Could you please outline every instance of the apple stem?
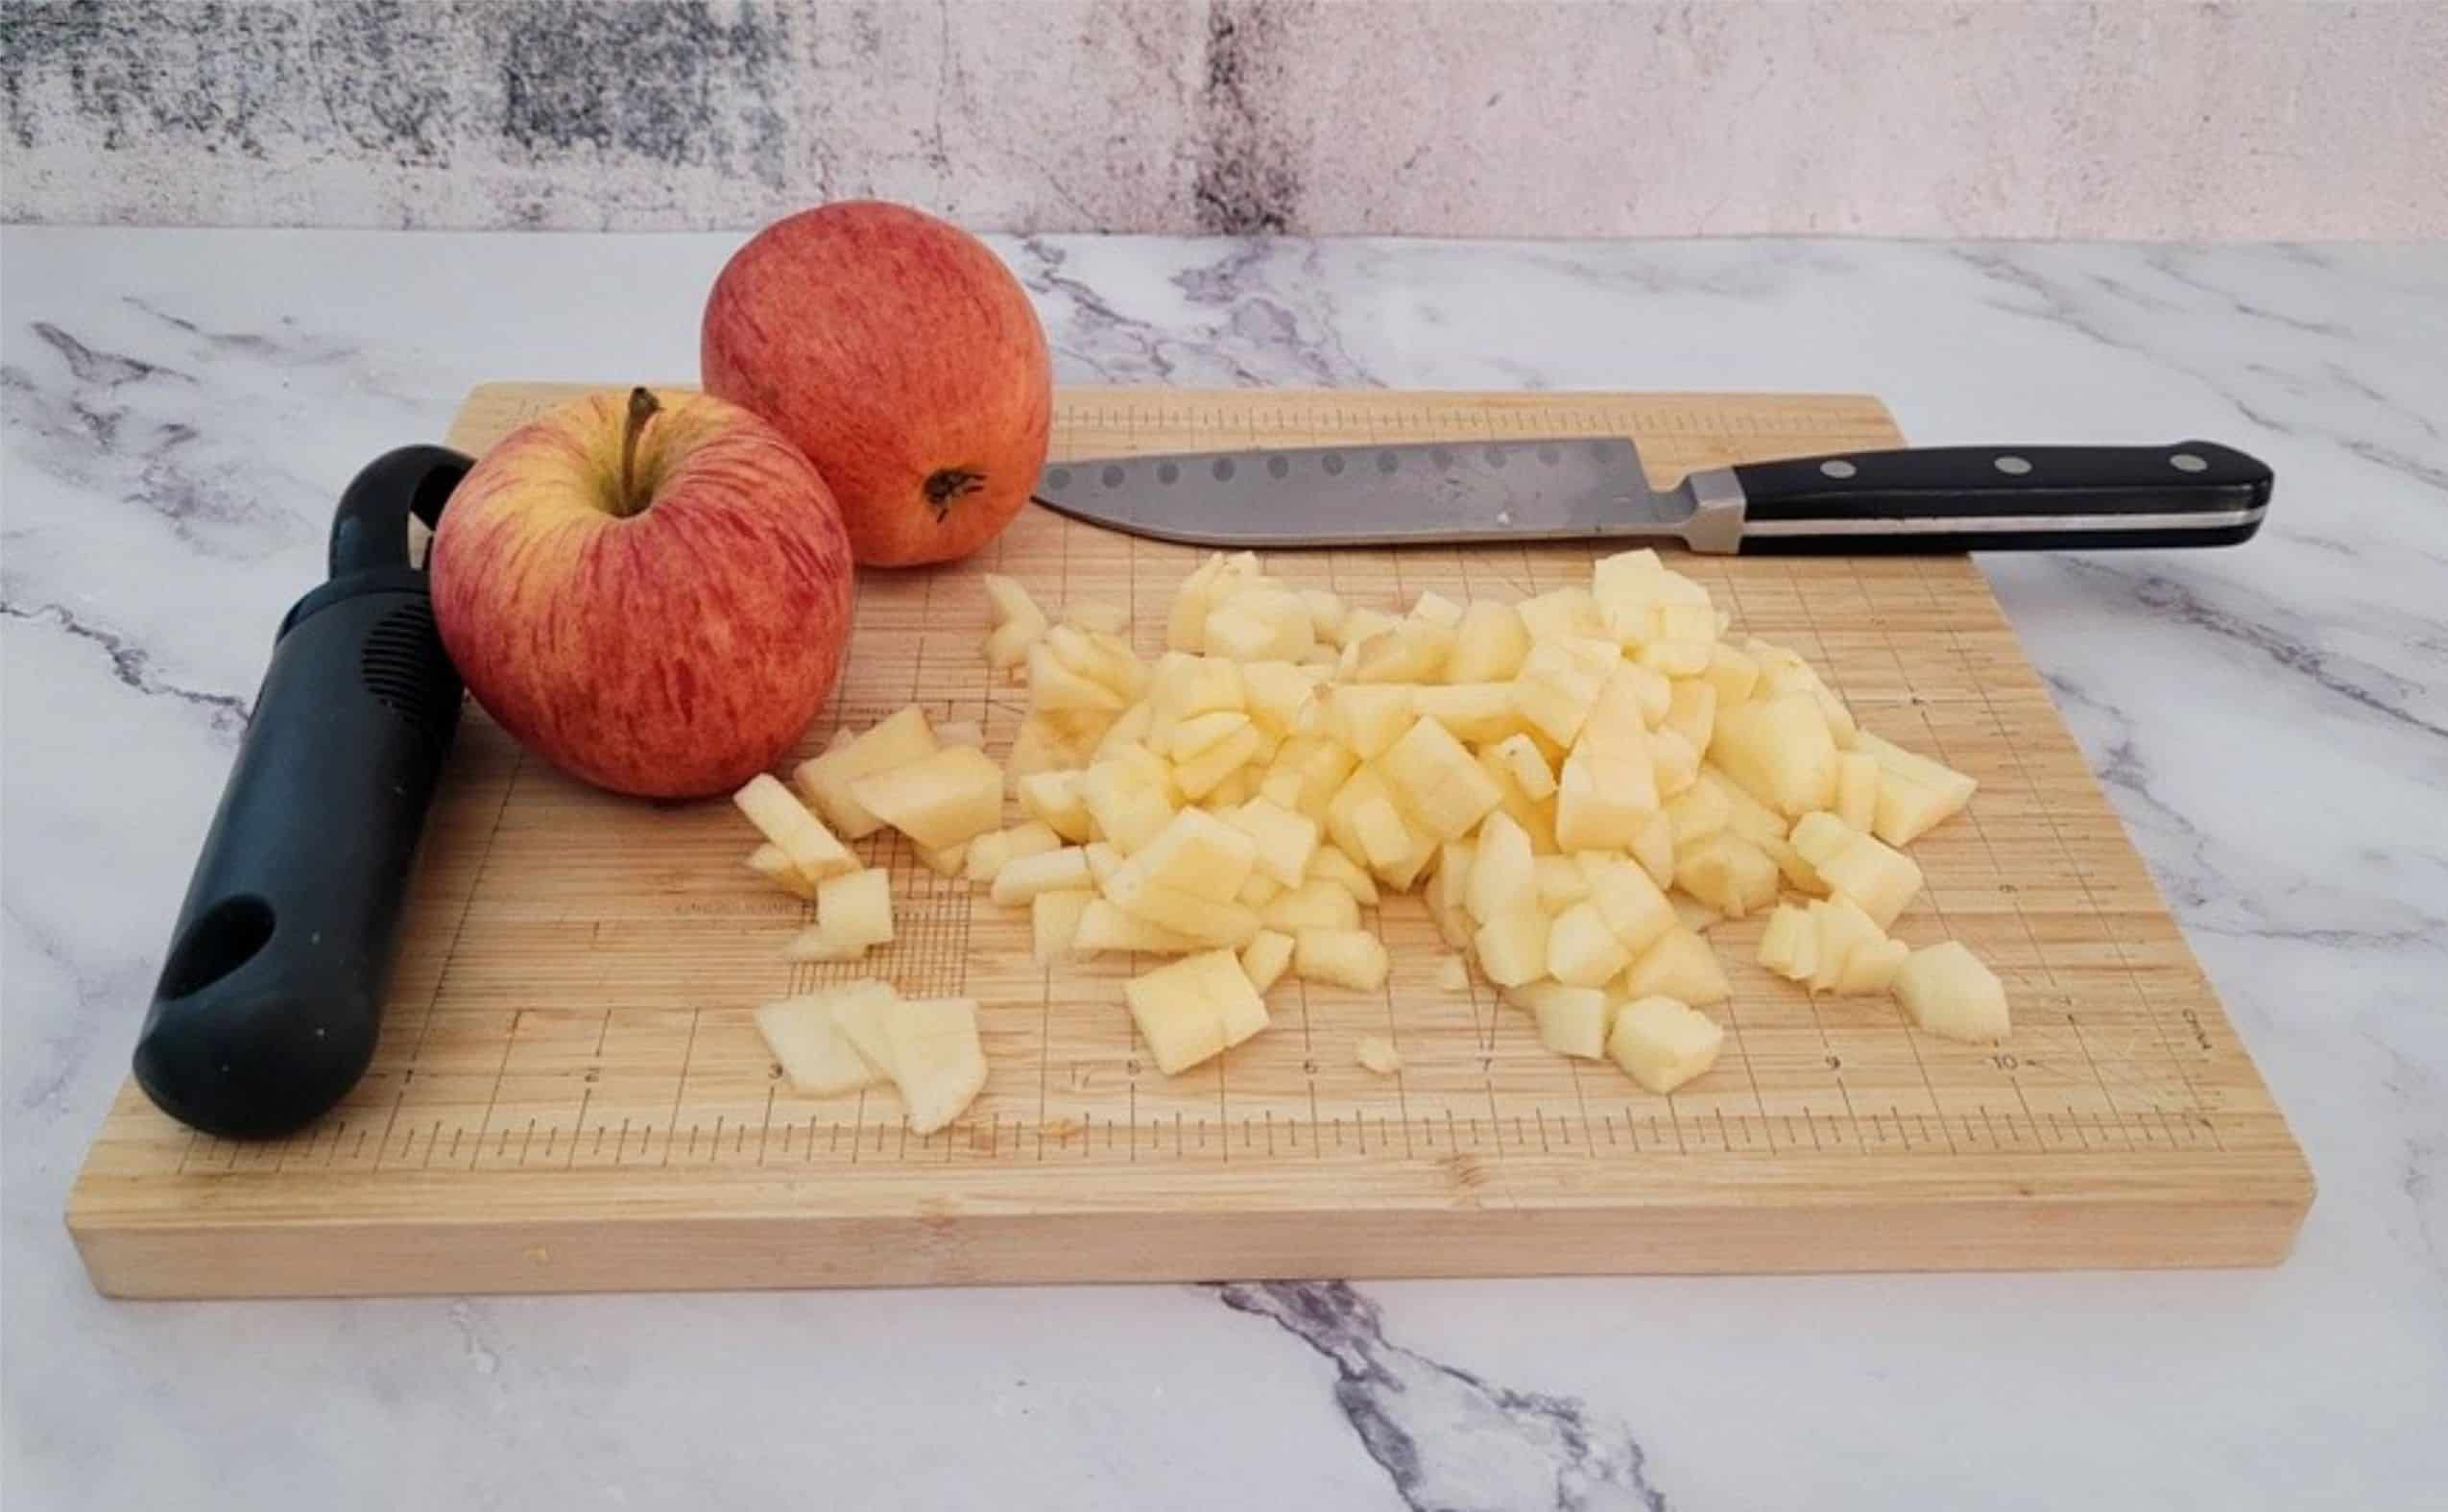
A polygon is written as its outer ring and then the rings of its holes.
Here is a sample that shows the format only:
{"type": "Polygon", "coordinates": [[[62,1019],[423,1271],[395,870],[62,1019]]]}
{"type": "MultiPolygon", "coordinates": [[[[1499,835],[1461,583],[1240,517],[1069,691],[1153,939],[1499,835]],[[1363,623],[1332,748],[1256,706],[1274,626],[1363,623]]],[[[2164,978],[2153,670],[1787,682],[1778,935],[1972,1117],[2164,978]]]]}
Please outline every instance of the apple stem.
{"type": "Polygon", "coordinates": [[[646,424],[660,409],[660,402],[649,389],[639,386],[633,388],[629,400],[622,445],[619,492],[621,516],[626,517],[641,512],[647,502],[638,496],[636,474],[636,457],[639,439],[646,424]]]}

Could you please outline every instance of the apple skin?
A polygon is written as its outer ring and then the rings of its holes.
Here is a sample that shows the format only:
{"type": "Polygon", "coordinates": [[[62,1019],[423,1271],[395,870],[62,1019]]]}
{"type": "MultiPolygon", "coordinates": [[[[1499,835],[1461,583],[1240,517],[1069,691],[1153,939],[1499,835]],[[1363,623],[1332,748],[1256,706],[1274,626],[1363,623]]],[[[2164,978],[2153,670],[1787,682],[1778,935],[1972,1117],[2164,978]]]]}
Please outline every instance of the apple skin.
{"type": "Polygon", "coordinates": [[[1044,332],[1023,288],[985,244],[952,225],[915,209],[882,202],[846,202],[801,212],[767,227],[735,252],[715,281],[704,316],[700,363],[705,389],[762,415],[804,452],[833,490],[858,563],[869,565],[905,565],[964,558],[994,539],[1027,501],[1045,463],[1052,400],[1051,367],[1044,332]]]}
{"type": "Polygon", "coordinates": [[[631,395],[595,393],[559,407],[502,440],[464,478],[444,509],[429,558],[433,608],[444,647],[478,703],[522,744],[570,774],[612,791],[659,799],[727,793],[790,752],[831,692],[851,629],[854,567],[832,494],[800,451],[754,414],[707,396],[662,390],[659,409],[638,430],[634,472],[646,506],[627,516],[615,513],[631,395]]]}

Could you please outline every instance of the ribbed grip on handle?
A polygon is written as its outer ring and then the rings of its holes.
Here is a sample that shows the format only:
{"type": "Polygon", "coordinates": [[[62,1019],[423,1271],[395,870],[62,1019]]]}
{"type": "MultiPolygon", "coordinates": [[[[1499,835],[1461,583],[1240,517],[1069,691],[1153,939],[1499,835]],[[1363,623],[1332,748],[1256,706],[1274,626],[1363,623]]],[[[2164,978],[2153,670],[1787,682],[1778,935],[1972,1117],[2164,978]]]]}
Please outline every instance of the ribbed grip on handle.
{"type": "Polygon", "coordinates": [[[2195,440],[2162,447],[2046,446],[1911,448],[1740,465],[1732,469],[1744,496],[1741,551],[1747,554],[2054,550],[2224,545],[2247,540],[2260,527],[2273,486],[2270,468],[2243,451],[2195,440]]]}

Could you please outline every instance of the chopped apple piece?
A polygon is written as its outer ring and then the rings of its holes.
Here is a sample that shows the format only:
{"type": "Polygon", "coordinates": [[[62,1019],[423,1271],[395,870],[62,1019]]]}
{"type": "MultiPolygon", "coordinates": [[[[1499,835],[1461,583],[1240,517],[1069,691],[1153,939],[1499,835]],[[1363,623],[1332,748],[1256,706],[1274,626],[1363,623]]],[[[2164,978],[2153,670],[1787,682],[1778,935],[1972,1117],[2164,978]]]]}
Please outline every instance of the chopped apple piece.
{"type": "Polygon", "coordinates": [[[1578,857],[1559,854],[1538,856],[1533,859],[1533,872],[1539,904],[1544,911],[1556,915],[1591,896],[1588,873],[1578,857]]]}
{"type": "Polygon", "coordinates": [[[1837,754],[1824,714],[1814,695],[1789,692],[1762,701],[1720,707],[1707,756],[1764,804],[1789,817],[1827,808],[1835,795],[1837,754]]]}
{"type": "Polygon", "coordinates": [[[1022,585],[1016,578],[989,571],[980,577],[997,623],[1034,622],[1041,630],[1046,625],[1047,617],[1022,585]]]}
{"type": "Polygon", "coordinates": [[[1731,646],[1719,643],[1712,647],[1710,664],[1703,676],[1716,690],[1719,708],[1750,701],[1761,678],[1761,668],[1749,656],[1731,646]]]}
{"type": "Polygon", "coordinates": [[[1686,1002],[1662,995],[1644,996],[1625,1004],[1617,1012],[1608,1042],[1608,1054],[1625,1073],[1648,1092],[1663,1094],[1670,1092],[1707,1071],[1716,1062],[1722,1048],[1723,1031],[1717,1024],[1686,1002]]]}
{"type": "Polygon", "coordinates": [[[1355,644],[1346,651],[1347,681],[1358,684],[1412,684],[1441,681],[1457,635],[1453,629],[1428,620],[1404,620],[1355,644]]]}
{"type": "Polygon", "coordinates": [[[1797,946],[1802,935],[1813,927],[1805,910],[1788,905],[1779,905],[1771,911],[1758,946],[1756,959],[1760,965],[1777,975],[1793,978],[1797,946]]]}
{"type": "Polygon", "coordinates": [[[1515,608],[1534,644],[1604,636],[1607,631],[1590,587],[1574,585],[1525,599],[1515,608]]]}
{"type": "Polygon", "coordinates": [[[1603,1059],[1613,1007],[1606,994],[1592,986],[1543,986],[1529,1001],[1542,1044],[1553,1053],[1583,1059],[1603,1059]]]}
{"type": "Polygon", "coordinates": [[[968,842],[943,848],[932,848],[913,843],[911,849],[920,862],[938,875],[949,877],[965,876],[968,842]]]}
{"type": "Polygon", "coordinates": [[[1293,972],[1304,980],[1320,981],[1360,991],[1376,991],[1383,986],[1390,963],[1385,947],[1376,934],[1362,929],[1311,929],[1296,933],[1293,972]]]}
{"type": "Polygon", "coordinates": [[[1855,750],[1872,756],[1882,773],[1872,830],[1880,840],[1893,846],[1905,846],[1966,806],[1978,787],[1973,778],[1897,746],[1868,732],[1859,732],[1855,750]]]}
{"type": "Polygon", "coordinates": [[[1471,832],[1484,816],[1500,803],[1501,793],[1452,733],[1431,717],[1421,717],[1385,752],[1378,766],[1409,815],[1417,819],[1428,833],[1439,841],[1456,839],[1471,832]]]}
{"type": "Polygon", "coordinates": [[[1510,604],[1481,600],[1467,605],[1455,626],[1456,640],[1446,670],[1452,682],[1458,684],[1510,682],[1518,673],[1530,649],[1530,636],[1519,612],[1510,604]]]}
{"type": "Polygon", "coordinates": [[[1032,957],[1042,967],[1047,967],[1072,950],[1083,915],[1095,895],[1087,889],[1042,891],[1031,900],[1032,957]]]}
{"type": "Polygon", "coordinates": [[[1671,682],[1668,677],[1642,665],[1618,660],[1610,663],[1581,737],[1585,742],[1594,737],[1623,743],[1634,741],[1664,721],[1671,703],[1671,682]]]}
{"type": "Polygon", "coordinates": [[[1508,908],[1537,900],[1535,869],[1527,834],[1509,816],[1492,815],[1482,825],[1476,840],[1472,868],[1461,900],[1472,919],[1484,925],[1508,908]]]}
{"type": "Polygon", "coordinates": [[[1295,949],[1295,936],[1274,929],[1262,929],[1241,949],[1239,958],[1243,972],[1257,992],[1263,995],[1281,978],[1291,964],[1295,949]]]}
{"type": "Polygon", "coordinates": [[[1893,977],[1892,990],[1914,1022],[1924,1030],[1951,1039],[1974,1043],[2004,1041],[2010,1030],[2008,1007],[2001,980],[1967,948],[1953,940],[1911,952],[1893,977]]]}
{"type": "Polygon", "coordinates": [[[1249,714],[1264,732],[1279,737],[1293,733],[1304,710],[1315,700],[1315,685],[1300,667],[1289,661],[1262,660],[1245,664],[1242,669],[1245,701],[1249,714]]]}
{"type": "MultiPolygon", "coordinates": [[[[1044,772],[1075,768],[1088,758],[1085,748],[1068,725],[1058,724],[1054,716],[1033,712],[1021,720],[1005,761],[1006,773],[1015,785],[1029,777],[1044,772]]],[[[1092,746],[1097,737],[1092,732],[1087,739],[1092,746]]]]}
{"type": "Polygon", "coordinates": [[[1703,933],[1723,920],[1723,914],[1678,890],[1670,890],[1668,896],[1676,920],[1682,928],[1696,933],[1703,933]]]}
{"type": "Polygon", "coordinates": [[[1889,990],[1911,953],[1908,946],[1898,940],[1884,938],[1857,949],[1848,959],[1842,975],[1833,990],[1840,996],[1866,995],[1889,990]]]}
{"type": "Polygon", "coordinates": [[[1921,888],[1923,876],[1916,862],[1875,838],[1847,828],[1834,814],[1822,811],[1807,815],[1795,826],[1792,844],[1828,888],[1857,904],[1884,930],[1889,927],[1921,888]]]}
{"type": "Polygon", "coordinates": [[[882,1017],[891,1048],[891,1070],[914,1132],[924,1137],[950,1124],[983,1088],[988,1070],[978,1032],[976,1000],[968,998],[914,999],[892,1006],[882,1017]]]}
{"type": "MultiPolygon", "coordinates": [[[[1479,765],[1499,789],[1500,809],[1526,836],[1533,854],[1549,854],[1558,852],[1554,831],[1554,817],[1557,805],[1553,793],[1543,799],[1535,799],[1524,791],[1507,769],[1506,761],[1491,748],[1479,754],[1479,765]]],[[[1542,759],[1548,759],[1546,753],[1541,751],[1542,759]]]]}
{"type": "Polygon", "coordinates": [[[1158,954],[1183,954],[1209,948],[1207,943],[1124,912],[1102,897],[1092,899],[1083,910],[1071,946],[1076,954],[1140,952],[1158,954]]]}
{"type": "Polygon", "coordinates": [[[886,1081],[886,1075],[860,1053],[834,1020],[835,1003],[847,999],[868,997],[889,1002],[895,996],[888,984],[860,981],[828,992],[770,1002],[755,1010],[755,1021],[767,1045],[797,1092],[818,1096],[839,1095],[886,1081]]]}
{"type": "Polygon", "coordinates": [[[1705,761],[1694,786],[1713,786],[1726,804],[1728,817],[1725,828],[1757,845],[1770,839],[1783,841],[1791,829],[1790,820],[1767,807],[1713,763],[1705,761]]]}
{"type": "MultiPolygon", "coordinates": [[[[1260,750],[1264,739],[1254,726],[1244,723],[1238,730],[1190,758],[1177,763],[1172,775],[1174,783],[1187,799],[1194,802],[1215,796],[1260,750]]],[[[1229,796],[1218,802],[1237,802],[1229,796]]]]}
{"type": "Polygon", "coordinates": [[[903,708],[862,733],[799,765],[794,774],[794,784],[809,800],[831,829],[846,840],[861,839],[882,827],[882,823],[854,799],[850,787],[856,778],[909,763],[933,753],[939,744],[922,709],[914,705],[903,708]]]}
{"type": "Polygon", "coordinates": [[[997,672],[1009,672],[1025,664],[1029,653],[1043,636],[1046,627],[1041,622],[1007,621],[993,628],[983,641],[983,656],[989,666],[997,672]]]}
{"type": "Polygon", "coordinates": [[[1683,737],[1695,753],[1706,752],[1713,735],[1719,692],[1715,684],[1704,678],[1683,678],[1673,682],[1663,728],[1673,730],[1683,737]]]}
{"type": "Polygon", "coordinates": [[[1186,807],[1173,815],[1161,831],[1126,861],[1122,872],[1142,874],[1147,881],[1187,894],[1222,902],[1233,900],[1254,869],[1259,850],[1251,835],[1204,810],[1186,807]]]}
{"type": "Polygon", "coordinates": [[[1295,590],[1267,588],[1239,592],[1210,612],[1204,628],[1204,648],[1207,654],[1245,661],[1272,660],[1291,660],[1308,652],[1315,643],[1315,628],[1305,602],[1295,590]]]}
{"type": "Polygon", "coordinates": [[[1321,929],[1356,929],[1360,924],[1359,905],[1354,895],[1336,883],[1323,879],[1309,879],[1279,896],[1260,912],[1265,927],[1292,933],[1321,929]]]}
{"type": "Polygon", "coordinates": [[[1572,744],[1605,683],[1605,674],[1577,653],[1571,642],[1543,640],[1533,646],[1514,683],[1516,707],[1522,717],[1560,746],[1572,744]]]}
{"type": "Polygon", "coordinates": [[[1672,842],[1679,849],[1726,830],[1732,811],[1721,786],[1713,780],[1700,780],[1666,802],[1663,807],[1668,821],[1672,842]]]}
{"type": "Polygon", "coordinates": [[[1197,653],[1204,649],[1204,624],[1213,608],[1260,577],[1255,554],[1243,552],[1229,557],[1213,553],[1185,580],[1171,606],[1167,630],[1167,645],[1176,650],[1197,653]]]}
{"type": "Polygon", "coordinates": [[[1206,752],[1226,738],[1251,728],[1252,722],[1245,712],[1228,709],[1212,711],[1179,720],[1170,729],[1162,751],[1178,763],[1187,761],[1206,752]]]}
{"type": "Polygon", "coordinates": [[[882,990],[840,995],[831,998],[835,1024],[862,1057],[887,1079],[898,1080],[895,1050],[886,1019],[901,1005],[899,996],[888,984],[870,982],[856,985],[882,990]]]}
{"type": "Polygon", "coordinates": [[[1878,949],[1887,942],[1883,930],[1867,914],[1844,898],[1812,901],[1808,910],[1809,924],[1814,934],[1815,958],[1807,982],[1813,992],[1834,992],[1845,978],[1851,959],[1858,951],[1878,949]]]}
{"type": "Polygon", "coordinates": [[[1702,1005],[1722,1001],[1731,994],[1721,968],[1703,936],[1678,927],[1663,935],[1639,955],[1623,978],[1623,996],[1634,998],[1661,995],[1702,1005]]]}
{"type": "Polygon", "coordinates": [[[1740,919],[1775,903],[1780,874],[1775,862],[1763,852],[1735,833],[1720,832],[1677,849],[1673,881],[1687,893],[1728,917],[1740,919]]]}
{"type": "Polygon", "coordinates": [[[978,835],[969,845],[964,874],[970,881],[991,884],[1001,868],[1012,859],[1057,851],[1063,844],[1062,838],[1043,821],[1032,821],[1016,828],[978,835]]]}
{"type": "Polygon", "coordinates": [[[1699,768],[1699,754],[1676,730],[1661,728],[1648,733],[1647,740],[1655,787],[1662,801],[1670,799],[1690,789],[1696,780],[1699,768]]]}
{"type": "Polygon", "coordinates": [[[1009,907],[1026,906],[1039,895],[1050,891],[1086,890],[1093,883],[1083,848],[1066,847],[1053,851],[1015,857],[996,874],[991,897],[997,905],[1009,907]]]}
{"type": "Polygon", "coordinates": [[[1659,804],[1645,746],[1594,747],[1585,745],[1569,756],[1560,774],[1554,833],[1558,847],[1569,852],[1630,849],[1659,804]]]}
{"type": "Polygon", "coordinates": [[[1342,600],[1332,591],[1316,588],[1305,588],[1297,590],[1308,612],[1316,639],[1323,643],[1339,646],[1342,642],[1347,612],[1342,600]]]}
{"type": "Polygon", "coordinates": [[[1404,1067],[1404,1060],[1390,1039],[1382,1036],[1361,1036],[1356,1044],[1356,1059],[1362,1068],[1379,1076],[1390,1076],[1398,1074],[1404,1067]]]}
{"type": "Polygon", "coordinates": [[[1632,956],[1639,957],[1675,927],[1675,914],[1664,892],[1640,867],[1619,857],[1598,852],[1578,857],[1590,888],[1590,900],[1616,939],[1632,956]]]}
{"type": "Polygon", "coordinates": [[[1320,836],[1317,822],[1260,798],[1248,801],[1223,816],[1224,822],[1250,837],[1255,848],[1255,864],[1259,872],[1284,888],[1298,886],[1306,877],[1320,836]]]}
{"type": "Polygon", "coordinates": [[[736,806],[809,882],[819,882],[828,877],[856,870],[859,862],[783,783],[769,774],[759,773],[733,795],[736,806]]]}
{"type": "Polygon", "coordinates": [[[767,842],[757,846],[745,860],[748,869],[794,897],[812,901],[816,896],[815,885],[804,876],[779,847],[767,842]]]}
{"type": "Polygon", "coordinates": [[[1556,778],[1544,754],[1526,734],[1516,733],[1497,743],[1493,752],[1523,795],[1534,801],[1552,797],[1557,789],[1556,778]]]}
{"type": "Polygon", "coordinates": [[[1330,882],[1349,892],[1357,903],[1375,906],[1380,897],[1376,882],[1367,871],[1335,846],[1320,845],[1311,852],[1306,875],[1308,880],[1330,882]]]}
{"type": "Polygon", "coordinates": [[[1392,746],[1412,725],[1416,717],[1413,708],[1414,689],[1407,684],[1356,684],[1344,683],[1329,690],[1326,704],[1328,724],[1338,741],[1361,761],[1372,760],[1392,746]]]}
{"type": "Polygon", "coordinates": [[[935,849],[964,843],[998,825],[1001,813],[1003,775],[984,754],[970,747],[948,746],[910,764],[854,779],[852,791],[860,804],[921,845],[935,849]]]}
{"type": "Polygon", "coordinates": [[[1083,848],[1090,869],[1092,883],[1099,889],[1103,888],[1122,864],[1126,858],[1118,849],[1104,841],[1093,841],[1083,848]]]}
{"type": "Polygon", "coordinates": [[[1650,641],[1640,649],[1638,665],[1642,668],[1671,678],[1696,677],[1706,672],[1711,663],[1714,647],[1705,641],[1662,638],[1650,641]]]}
{"type": "Polygon", "coordinates": [[[836,944],[863,947],[887,943],[895,938],[888,873],[881,870],[868,870],[828,878],[818,885],[818,930],[836,944]]]}
{"type": "Polygon", "coordinates": [[[1263,1002],[1232,951],[1212,950],[1188,957],[1127,981],[1125,995],[1134,1021],[1162,1072],[1171,1076],[1209,1059],[1264,1028],[1269,1020],[1263,1002]]]}
{"type": "Polygon", "coordinates": [[[1515,706],[1514,685],[1510,681],[1425,684],[1412,688],[1412,706],[1418,713],[1443,726],[1455,738],[1476,743],[1496,742],[1522,732],[1524,725],[1515,706]]]}
{"type": "Polygon", "coordinates": [[[1043,712],[1072,710],[1119,711],[1127,704],[1123,695],[1068,665],[1044,639],[1027,648],[1026,659],[1032,710],[1043,712]]]}
{"type": "Polygon", "coordinates": [[[1079,794],[1097,830],[1117,849],[1128,853],[1147,844],[1171,820],[1177,806],[1170,789],[1169,775],[1150,773],[1143,765],[1118,754],[1089,768],[1080,780],[1079,794]]]}
{"type": "Polygon", "coordinates": [[[1547,947],[1550,926],[1548,919],[1530,900],[1505,903],[1475,933],[1474,942],[1478,961],[1491,979],[1502,987],[1518,987],[1547,974],[1547,947]]]}
{"type": "Polygon", "coordinates": [[[1547,972],[1567,985],[1596,988],[1624,970],[1630,962],[1630,954],[1617,938],[1595,903],[1584,901],[1571,905],[1552,921],[1545,955],[1547,972]]]}
{"type": "Polygon", "coordinates": [[[1254,911],[1261,911],[1286,890],[1282,885],[1261,872],[1253,871],[1235,899],[1237,903],[1254,911]]]}
{"type": "Polygon", "coordinates": [[[1082,773],[1072,770],[1058,770],[1029,774],[1019,779],[1018,795],[1022,810],[1065,843],[1083,843],[1091,837],[1091,817],[1078,788],[1082,773]]]}
{"type": "Polygon", "coordinates": [[[1106,899],[1124,911],[1212,947],[1239,948],[1259,931],[1259,915],[1232,900],[1220,900],[1156,882],[1148,871],[1127,862],[1100,885],[1106,899]]]}

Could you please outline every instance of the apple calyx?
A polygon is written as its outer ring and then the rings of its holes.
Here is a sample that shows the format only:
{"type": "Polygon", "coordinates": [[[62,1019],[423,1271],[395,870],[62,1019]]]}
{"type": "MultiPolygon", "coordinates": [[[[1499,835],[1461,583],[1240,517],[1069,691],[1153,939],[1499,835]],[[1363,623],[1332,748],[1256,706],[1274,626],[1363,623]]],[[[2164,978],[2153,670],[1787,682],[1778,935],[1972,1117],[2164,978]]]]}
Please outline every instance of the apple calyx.
{"type": "Polygon", "coordinates": [[[650,490],[642,492],[637,486],[636,461],[638,443],[645,425],[662,407],[651,390],[637,385],[630,393],[622,444],[620,471],[613,512],[616,517],[628,518],[643,512],[651,502],[650,490]]]}
{"type": "Polygon", "coordinates": [[[984,473],[970,468],[954,468],[941,469],[929,474],[923,486],[924,497],[933,510],[937,524],[941,524],[948,517],[953,500],[983,488],[985,481],[984,473]]]}

